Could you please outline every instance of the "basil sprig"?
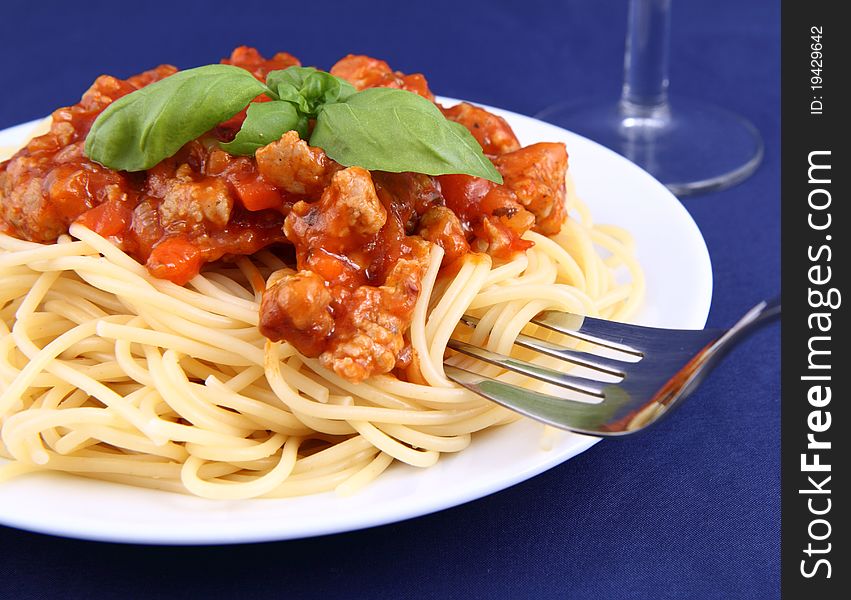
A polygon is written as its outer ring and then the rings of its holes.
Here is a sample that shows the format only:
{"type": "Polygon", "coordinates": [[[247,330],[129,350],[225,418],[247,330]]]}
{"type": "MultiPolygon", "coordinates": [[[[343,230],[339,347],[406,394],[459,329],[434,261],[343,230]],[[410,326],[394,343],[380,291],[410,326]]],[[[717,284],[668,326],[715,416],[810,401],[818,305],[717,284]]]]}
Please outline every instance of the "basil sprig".
{"type": "Polygon", "coordinates": [[[279,99],[291,102],[297,106],[302,113],[311,117],[316,118],[320,106],[333,103],[344,102],[357,92],[356,88],[346,81],[331,74],[311,67],[290,67],[286,69],[270,72],[267,78],[266,85],[279,99]]]}
{"type": "Polygon", "coordinates": [[[294,67],[269,73],[265,85],[243,69],[227,65],[210,65],[180,72],[125,96],[114,102],[97,118],[86,140],[85,153],[91,159],[115,170],[136,171],[145,170],[176,153],[182,146],[235,115],[248,105],[246,117],[241,129],[231,142],[220,145],[231,154],[249,155],[293,129],[306,139],[309,119],[316,121],[307,143],[323,149],[328,156],[343,165],[394,172],[412,171],[432,175],[467,174],[502,183],[502,178],[473,136],[462,126],[446,119],[433,103],[416,94],[398,89],[373,88],[357,92],[351,84],[326,72],[304,67],[294,67]],[[262,94],[272,101],[248,103],[262,94]]]}

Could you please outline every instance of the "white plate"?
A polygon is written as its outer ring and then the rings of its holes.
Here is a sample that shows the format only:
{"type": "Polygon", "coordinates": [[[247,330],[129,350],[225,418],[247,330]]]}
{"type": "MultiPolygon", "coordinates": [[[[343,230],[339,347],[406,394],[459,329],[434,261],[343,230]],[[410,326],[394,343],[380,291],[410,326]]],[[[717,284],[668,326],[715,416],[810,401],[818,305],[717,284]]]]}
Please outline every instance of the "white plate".
{"type": "MultiPolygon", "coordinates": [[[[461,453],[442,457],[437,466],[424,470],[395,464],[376,482],[354,497],[340,498],[331,493],[301,498],[215,501],[50,473],[25,476],[0,485],[0,523],[33,531],[87,539],[139,543],[176,544],[232,543],[290,539],[354,530],[403,520],[455,506],[512,486],[565,461],[592,446],[599,439],[567,433],[559,434],[551,450],[541,449],[541,425],[525,420],[475,436],[472,445],[461,453]]],[[[492,109],[509,121],[523,144],[539,141],[562,141],[566,143],[578,194],[590,205],[596,222],[623,225],[635,235],[639,259],[647,274],[647,297],[637,321],[652,325],[702,329],[708,316],[712,287],[710,259],[701,233],[679,201],[661,184],[634,164],[596,143],[546,123],[503,110],[492,109]]],[[[0,131],[0,146],[21,144],[30,124],[0,131]]]]}

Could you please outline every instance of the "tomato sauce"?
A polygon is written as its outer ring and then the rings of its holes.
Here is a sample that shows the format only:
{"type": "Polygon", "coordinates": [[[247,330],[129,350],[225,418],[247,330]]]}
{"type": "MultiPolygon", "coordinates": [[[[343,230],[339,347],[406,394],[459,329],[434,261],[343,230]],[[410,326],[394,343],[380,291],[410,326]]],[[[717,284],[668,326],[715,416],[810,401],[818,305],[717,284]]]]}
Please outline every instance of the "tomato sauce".
{"type": "MultiPolygon", "coordinates": [[[[467,103],[443,112],[472,131],[505,179],[505,185],[466,175],[429,176],[415,173],[383,173],[339,165],[291,131],[258,151],[255,157],[232,156],[219,147],[219,141],[231,141],[245,120],[245,110],[185,146],[173,156],[142,173],[116,172],[88,159],[83,152],[86,137],[97,116],[114,100],[177,72],[165,64],[124,81],[108,76],[99,77],[77,105],[55,110],[50,132],[34,139],[9,160],[0,164],[0,231],[36,242],[53,242],[75,222],[92,229],[144,264],[152,275],[184,285],[208,263],[233,256],[250,255],[270,244],[294,249],[296,273],[270,282],[261,307],[261,330],[268,338],[288,340],[307,356],[318,356],[324,365],[352,382],[395,369],[417,380],[416,358],[406,335],[428,261],[430,242],[444,248],[446,267],[470,251],[487,252],[499,260],[508,260],[533,245],[521,237],[531,227],[548,234],[558,230],[563,219],[564,177],[567,161],[563,144],[539,144],[522,148],[505,120],[467,103]]],[[[377,86],[404,89],[434,100],[423,75],[394,72],[384,61],[349,54],[330,70],[360,89],[377,86]]],[[[244,68],[262,81],[270,71],[301,64],[295,57],[281,52],[266,60],[253,48],[239,47],[223,62],[244,68]]]]}

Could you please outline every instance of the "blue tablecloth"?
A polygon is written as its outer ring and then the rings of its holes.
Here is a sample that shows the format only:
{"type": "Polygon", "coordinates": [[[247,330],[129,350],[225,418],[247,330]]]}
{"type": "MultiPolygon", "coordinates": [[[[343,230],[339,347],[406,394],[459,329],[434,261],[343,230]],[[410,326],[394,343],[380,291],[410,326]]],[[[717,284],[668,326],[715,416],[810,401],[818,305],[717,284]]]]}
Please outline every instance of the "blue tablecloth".
{"type": "MultiPolygon", "coordinates": [[[[308,540],[228,547],[164,548],[114,545],[54,538],[0,527],[0,598],[110,597],[475,598],[777,598],[779,587],[779,327],[773,325],[743,343],[680,411],[646,435],[601,443],[566,464],[503,492],[441,513],[375,529],[308,540]]],[[[383,57],[399,70],[426,72],[434,91],[532,114],[561,99],[619,94],[627,0],[427,2],[294,3],[278,2],[31,2],[5,1],[0,12],[0,128],[48,114],[55,106],[73,103],[99,73],[127,76],[164,61],[187,67],[215,61],[240,43],[254,45],[267,53],[285,49],[311,64],[327,67],[348,51],[383,57]]],[[[683,201],[706,237],[716,279],[709,325],[728,325],[755,303],[779,292],[779,4],[773,1],[695,0],[674,5],[671,65],[672,94],[703,98],[745,115],[757,125],[766,143],[765,161],[754,176],[735,188],[683,201]]]]}

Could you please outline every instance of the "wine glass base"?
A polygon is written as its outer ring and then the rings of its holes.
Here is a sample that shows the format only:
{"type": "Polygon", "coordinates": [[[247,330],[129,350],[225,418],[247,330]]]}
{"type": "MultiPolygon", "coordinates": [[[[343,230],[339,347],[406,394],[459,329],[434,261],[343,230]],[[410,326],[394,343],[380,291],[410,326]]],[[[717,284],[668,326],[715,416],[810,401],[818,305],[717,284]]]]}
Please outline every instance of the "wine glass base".
{"type": "Polygon", "coordinates": [[[679,196],[723,189],[741,182],[755,171],[763,157],[763,144],[760,134],[749,121],[729,111],[707,104],[683,98],[675,98],[670,105],[649,112],[604,102],[564,103],[551,106],[535,116],[609,147],[645,169],[679,196]]]}

